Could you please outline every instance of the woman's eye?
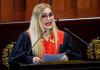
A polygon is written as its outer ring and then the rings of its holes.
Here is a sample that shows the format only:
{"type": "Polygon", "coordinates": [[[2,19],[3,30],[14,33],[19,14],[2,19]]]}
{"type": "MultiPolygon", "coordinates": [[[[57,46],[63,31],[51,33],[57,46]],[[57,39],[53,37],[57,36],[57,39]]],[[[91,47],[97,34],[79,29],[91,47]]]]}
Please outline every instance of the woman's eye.
{"type": "Polygon", "coordinates": [[[48,13],[50,14],[42,14],[41,17],[43,18],[52,17],[53,15],[53,13],[48,13]]]}
{"type": "Polygon", "coordinates": [[[47,15],[41,15],[42,18],[46,18],[47,15]]]}

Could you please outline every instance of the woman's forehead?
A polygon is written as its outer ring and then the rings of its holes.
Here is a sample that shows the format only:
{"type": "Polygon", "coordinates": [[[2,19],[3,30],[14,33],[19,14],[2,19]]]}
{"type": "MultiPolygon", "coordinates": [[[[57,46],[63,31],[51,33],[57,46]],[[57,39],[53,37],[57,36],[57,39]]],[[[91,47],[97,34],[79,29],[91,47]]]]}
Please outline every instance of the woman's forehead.
{"type": "Polygon", "coordinates": [[[45,8],[43,12],[43,13],[47,13],[52,12],[50,8],[45,8]]]}

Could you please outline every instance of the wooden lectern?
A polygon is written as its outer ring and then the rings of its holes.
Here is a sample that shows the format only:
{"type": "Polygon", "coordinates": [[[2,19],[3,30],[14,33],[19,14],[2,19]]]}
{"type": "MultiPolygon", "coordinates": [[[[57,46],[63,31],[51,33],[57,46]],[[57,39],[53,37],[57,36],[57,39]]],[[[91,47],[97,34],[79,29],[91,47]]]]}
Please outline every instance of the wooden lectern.
{"type": "Polygon", "coordinates": [[[86,70],[95,69],[99,69],[100,70],[100,61],[65,61],[63,62],[45,62],[38,64],[18,64],[12,67],[10,70],[84,70],[82,69],[86,70]]]}

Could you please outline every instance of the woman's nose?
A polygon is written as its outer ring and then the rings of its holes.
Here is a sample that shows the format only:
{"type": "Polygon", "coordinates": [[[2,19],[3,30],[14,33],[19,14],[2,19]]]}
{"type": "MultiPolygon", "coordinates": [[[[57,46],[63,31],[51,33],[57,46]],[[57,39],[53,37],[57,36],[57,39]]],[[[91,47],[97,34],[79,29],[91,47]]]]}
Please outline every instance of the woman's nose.
{"type": "Polygon", "coordinates": [[[48,16],[47,15],[47,20],[51,20],[52,19],[48,16]]]}

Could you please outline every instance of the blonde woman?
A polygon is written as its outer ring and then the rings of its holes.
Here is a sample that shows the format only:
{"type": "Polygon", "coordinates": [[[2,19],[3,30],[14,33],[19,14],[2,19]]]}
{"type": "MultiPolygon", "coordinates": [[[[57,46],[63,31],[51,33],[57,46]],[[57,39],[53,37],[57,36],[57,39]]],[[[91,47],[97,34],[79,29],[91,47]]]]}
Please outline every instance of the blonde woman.
{"type": "Polygon", "coordinates": [[[43,3],[41,3],[39,4],[34,7],[31,19],[30,25],[28,30],[20,34],[16,42],[16,44],[12,51],[12,52],[9,59],[9,63],[19,62],[22,63],[39,63],[45,60],[42,60],[42,59],[45,54],[49,54],[53,55],[56,54],[65,53],[63,57],[59,60],[72,60],[81,59],[81,54],[79,50],[77,48],[71,37],[68,34],[68,33],[58,30],[56,25],[55,22],[54,15],[52,10],[49,4],[43,3]]]}

